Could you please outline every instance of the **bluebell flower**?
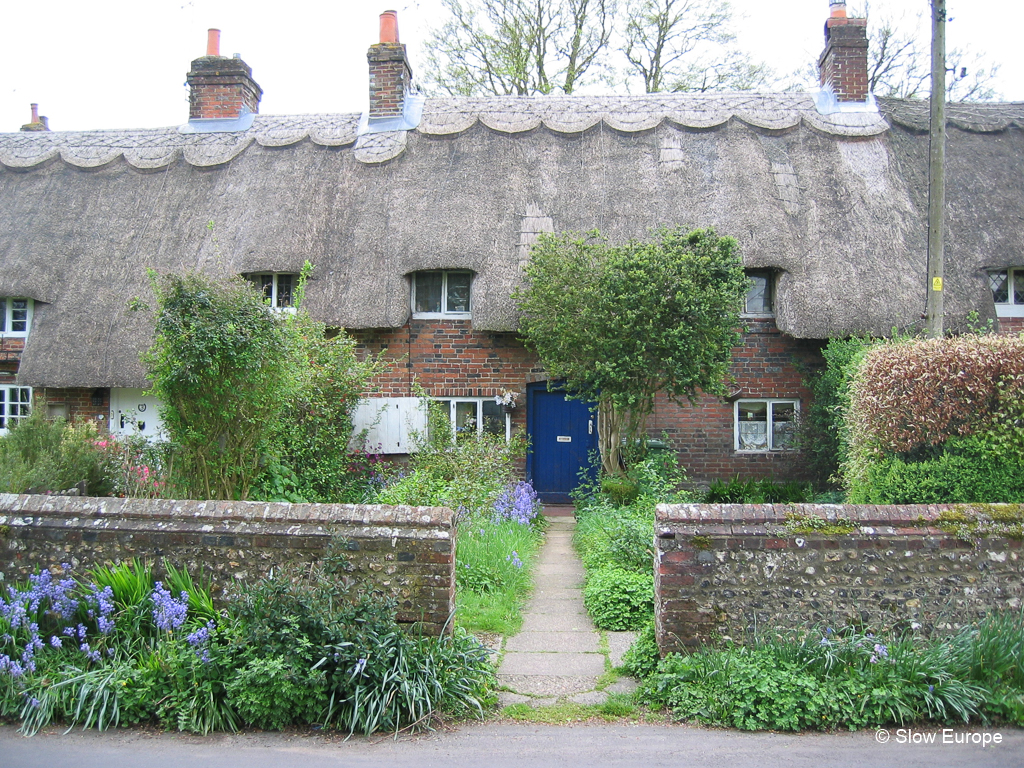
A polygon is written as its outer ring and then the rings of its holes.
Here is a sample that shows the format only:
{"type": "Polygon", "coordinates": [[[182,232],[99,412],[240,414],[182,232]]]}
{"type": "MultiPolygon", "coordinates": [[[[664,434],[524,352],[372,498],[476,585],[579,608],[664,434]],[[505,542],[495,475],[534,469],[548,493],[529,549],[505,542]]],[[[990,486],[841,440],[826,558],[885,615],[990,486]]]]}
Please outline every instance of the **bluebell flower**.
{"type": "Polygon", "coordinates": [[[151,594],[154,608],[152,612],[155,624],[162,631],[172,631],[184,624],[187,616],[188,604],[188,594],[184,590],[180,594],[180,599],[175,599],[171,593],[158,580],[151,594]]]}

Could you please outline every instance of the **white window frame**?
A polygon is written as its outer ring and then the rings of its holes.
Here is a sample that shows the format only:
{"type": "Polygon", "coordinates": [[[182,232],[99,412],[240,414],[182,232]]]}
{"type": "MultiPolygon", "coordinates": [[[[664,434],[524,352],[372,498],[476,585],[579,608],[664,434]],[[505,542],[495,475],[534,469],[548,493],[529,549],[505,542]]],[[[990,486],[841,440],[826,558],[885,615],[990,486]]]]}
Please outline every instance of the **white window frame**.
{"type": "Polygon", "coordinates": [[[275,311],[295,313],[296,309],[294,302],[298,283],[299,275],[295,273],[283,272],[259,272],[246,275],[247,279],[253,284],[257,291],[263,293],[269,306],[275,311]],[[291,296],[291,303],[283,305],[279,304],[281,298],[279,294],[279,279],[282,276],[292,277],[291,296]],[[271,293],[268,298],[263,290],[262,277],[272,277],[271,293]]]}
{"type": "Polygon", "coordinates": [[[796,447],[784,447],[776,448],[773,444],[774,431],[773,426],[773,405],[778,404],[792,405],[794,409],[794,421],[798,423],[800,414],[800,400],[793,398],[742,398],[734,402],[734,450],[739,453],[761,454],[796,450],[796,447]],[[745,403],[767,403],[767,420],[766,424],[767,434],[767,449],[740,448],[740,406],[745,403]]]}
{"type": "Polygon", "coordinates": [[[759,278],[764,278],[766,282],[765,290],[768,295],[768,301],[771,308],[765,312],[759,312],[749,311],[747,307],[747,302],[753,285],[744,296],[744,307],[741,315],[745,317],[765,318],[775,316],[775,274],[772,270],[764,269],[750,269],[745,272],[748,279],[759,278]]]}
{"type": "Polygon", "coordinates": [[[13,424],[29,416],[32,411],[33,397],[32,388],[13,385],[1,385],[0,390],[0,426],[0,435],[5,435],[13,424]],[[16,399],[12,402],[11,396],[14,392],[16,399]],[[27,393],[27,402],[23,399],[27,393]],[[18,413],[12,412],[15,409],[18,413]]]}
{"type": "Polygon", "coordinates": [[[14,297],[0,297],[0,311],[2,311],[2,330],[0,330],[0,337],[28,337],[31,327],[34,309],[34,301],[27,297],[14,297]],[[26,308],[25,329],[21,331],[12,330],[14,321],[13,315],[15,311],[12,303],[16,301],[26,301],[26,308]]]}
{"type": "Polygon", "coordinates": [[[468,319],[472,317],[473,301],[473,285],[475,281],[475,274],[470,270],[458,269],[450,270],[424,270],[411,273],[411,302],[412,318],[417,319],[468,319]],[[416,311],[416,302],[417,280],[419,276],[428,274],[441,274],[442,278],[441,295],[441,312],[422,312],[416,311]],[[469,275],[469,311],[461,312],[448,311],[447,307],[448,291],[448,277],[452,274],[469,275]]]}
{"type": "Polygon", "coordinates": [[[1007,302],[995,302],[993,297],[993,301],[997,317],[1024,317],[1024,303],[1015,303],[1014,298],[1014,280],[1024,278],[1024,267],[1011,267],[1003,269],[989,270],[987,274],[989,290],[992,290],[991,280],[993,275],[1005,273],[1007,278],[1007,302]]]}
{"type": "MultiPolygon", "coordinates": [[[[495,403],[494,397],[473,398],[469,397],[437,397],[432,399],[438,402],[449,402],[449,417],[453,435],[458,436],[458,429],[456,425],[458,403],[476,403],[476,417],[475,433],[478,437],[484,434],[483,425],[483,406],[484,402],[495,403]]],[[[511,439],[511,414],[503,410],[502,415],[504,419],[506,443],[511,439]]]]}

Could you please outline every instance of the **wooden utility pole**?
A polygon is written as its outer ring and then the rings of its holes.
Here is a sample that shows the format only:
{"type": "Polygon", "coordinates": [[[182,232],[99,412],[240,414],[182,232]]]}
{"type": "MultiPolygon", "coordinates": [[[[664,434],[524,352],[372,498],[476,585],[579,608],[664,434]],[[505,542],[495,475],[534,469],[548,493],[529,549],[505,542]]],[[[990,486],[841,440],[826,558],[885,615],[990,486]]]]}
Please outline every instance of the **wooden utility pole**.
{"type": "Polygon", "coordinates": [[[932,12],[932,22],[930,122],[927,277],[926,335],[931,338],[943,337],[943,322],[944,309],[943,292],[945,197],[944,163],[945,159],[945,78],[946,74],[945,47],[946,0],[931,0],[932,12]]]}

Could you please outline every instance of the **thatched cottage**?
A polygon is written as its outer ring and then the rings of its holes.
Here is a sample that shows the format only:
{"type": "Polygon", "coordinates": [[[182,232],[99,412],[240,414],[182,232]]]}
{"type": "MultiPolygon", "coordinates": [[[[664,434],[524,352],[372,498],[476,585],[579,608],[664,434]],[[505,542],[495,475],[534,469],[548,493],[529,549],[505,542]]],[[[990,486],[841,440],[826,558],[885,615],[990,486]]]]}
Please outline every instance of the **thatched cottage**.
{"type": "MultiPolygon", "coordinates": [[[[413,88],[410,66],[387,13],[382,20],[382,40],[369,49],[371,103],[368,114],[266,116],[257,114],[261,90],[243,60],[219,56],[216,44],[192,63],[190,120],[180,127],[133,131],[49,132],[37,118],[21,132],[0,134],[0,393],[3,429],[34,408],[100,420],[118,433],[133,412],[145,431],[156,429],[156,405],[141,395],[147,381],[138,357],[152,339],[150,320],[127,309],[127,299],[148,294],[146,268],[250,275],[276,305],[288,305],[294,279],[307,260],[315,266],[306,296],[311,314],[356,336],[368,351],[387,349],[396,362],[359,416],[379,415],[370,441],[387,453],[405,453],[415,382],[446,403],[459,428],[529,432],[534,449],[526,469],[543,491],[563,492],[597,433],[587,408],[548,390],[545,372],[516,336],[517,314],[510,296],[538,232],[600,229],[614,241],[643,236],[658,225],[710,225],[738,239],[752,280],[743,345],[735,350],[733,395],[685,408],[661,401],[649,426],[654,436],[666,434],[693,477],[800,476],[805,469],[791,443],[793,423],[810,398],[802,377],[820,362],[820,348],[828,337],[919,328],[926,301],[927,102],[875,100],[867,93],[865,20],[846,18],[842,4],[834,2],[821,61],[823,89],[819,94],[662,94],[638,96],[423,98],[413,88]]],[[[971,311],[1009,331],[1024,329],[1024,104],[957,104],[948,109],[946,288],[947,327],[963,328],[971,311]]]]}

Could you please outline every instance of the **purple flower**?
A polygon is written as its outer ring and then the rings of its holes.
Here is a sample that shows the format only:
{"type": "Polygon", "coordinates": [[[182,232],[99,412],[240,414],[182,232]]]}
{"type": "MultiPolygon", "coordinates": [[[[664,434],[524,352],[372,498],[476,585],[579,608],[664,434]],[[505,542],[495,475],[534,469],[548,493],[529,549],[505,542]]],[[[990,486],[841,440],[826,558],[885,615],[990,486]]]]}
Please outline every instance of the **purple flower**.
{"type": "Polygon", "coordinates": [[[494,502],[494,513],[496,521],[500,522],[508,520],[524,525],[531,524],[540,510],[540,504],[537,494],[529,482],[519,481],[505,488],[494,502]]]}
{"type": "Polygon", "coordinates": [[[186,621],[188,606],[188,594],[184,590],[180,594],[180,599],[175,599],[169,591],[164,588],[162,582],[156,582],[155,587],[151,594],[151,598],[154,604],[153,615],[154,621],[160,631],[171,631],[180,627],[186,621]]]}
{"type": "Polygon", "coordinates": [[[197,657],[205,664],[210,663],[209,642],[211,633],[215,628],[215,624],[213,620],[209,620],[207,624],[186,637],[186,641],[192,646],[197,657]]]}
{"type": "Polygon", "coordinates": [[[514,567],[518,569],[522,568],[523,564],[518,555],[517,551],[513,550],[513,551],[510,555],[506,557],[506,560],[511,562],[514,567]]]}
{"type": "Polygon", "coordinates": [[[55,635],[50,638],[50,643],[52,647],[58,649],[62,647],[62,639],[58,636],[55,635]]]}

